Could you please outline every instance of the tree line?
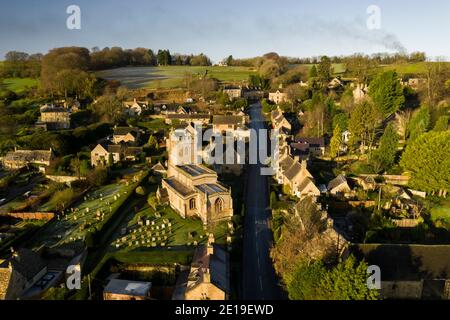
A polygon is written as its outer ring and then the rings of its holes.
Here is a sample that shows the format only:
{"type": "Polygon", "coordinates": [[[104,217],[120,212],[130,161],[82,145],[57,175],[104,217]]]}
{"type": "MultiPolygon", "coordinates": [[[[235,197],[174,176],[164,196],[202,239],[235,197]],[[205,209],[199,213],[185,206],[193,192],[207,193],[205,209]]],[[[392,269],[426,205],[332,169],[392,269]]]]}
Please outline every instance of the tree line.
{"type": "MultiPolygon", "coordinates": [[[[125,49],[118,47],[106,47],[102,49],[95,47],[90,50],[86,48],[72,47],[64,47],[50,50],[48,54],[44,55],[39,53],[35,54],[29,54],[24,52],[14,51],[10,51],[5,55],[5,59],[0,69],[0,76],[5,78],[12,77],[16,77],[23,78],[27,77],[38,78],[41,73],[41,64],[43,59],[47,56],[53,56],[57,53],[61,52],[74,54],[72,64],[79,62],[78,69],[87,70],[98,70],[130,66],[186,65],[195,66],[209,66],[212,64],[210,58],[202,53],[197,55],[177,54],[171,54],[169,50],[159,50],[155,53],[152,49],[145,48],[125,49]]],[[[65,60],[64,57],[59,60],[65,60]]]]}

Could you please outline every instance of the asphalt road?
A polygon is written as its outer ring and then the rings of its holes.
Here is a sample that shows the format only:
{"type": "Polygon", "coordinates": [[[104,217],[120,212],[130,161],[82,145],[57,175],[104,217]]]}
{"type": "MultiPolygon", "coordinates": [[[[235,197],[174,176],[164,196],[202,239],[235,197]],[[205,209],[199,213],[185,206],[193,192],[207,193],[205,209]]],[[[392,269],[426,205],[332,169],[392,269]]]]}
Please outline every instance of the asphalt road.
{"type": "MultiPolygon", "coordinates": [[[[283,291],[279,285],[279,280],[274,270],[270,255],[270,249],[273,243],[272,233],[269,227],[269,220],[271,216],[271,211],[269,205],[268,177],[260,174],[261,164],[249,165],[247,177],[246,212],[245,218],[244,241],[243,257],[242,298],[246,300],[275,300],[286,299],[283,291]]],[[[251,106],[250,113],[250,128],[257,130],[264,129],[264,119],[261,113],[261,107],[259,103],[251,106]]]]}

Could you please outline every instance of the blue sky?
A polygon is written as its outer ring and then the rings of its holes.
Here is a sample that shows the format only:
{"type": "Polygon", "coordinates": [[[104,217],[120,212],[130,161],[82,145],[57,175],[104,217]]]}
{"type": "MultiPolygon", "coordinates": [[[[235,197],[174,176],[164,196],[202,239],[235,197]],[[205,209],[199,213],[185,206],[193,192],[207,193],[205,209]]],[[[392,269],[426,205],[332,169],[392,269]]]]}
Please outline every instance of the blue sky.
{"type": "Polygon", "coordinates": [[[346,0],[342,1],[308,0],[220,0],[127,0],[37,0],[1,0],[0,5],[0,58],[9,50],[19,50],[31,53],[40,52],[44,53],[55,47],[74,45],[88,47],[120,46],[125,48],[146,47],[154,49],[165,48],[178,53],[205,53],[216,62],[230,54],[236,57],[250,57],[273,51],[284,55],[301,57],[319,55],[338,55],[355,53],[394,52],[401,49],[408,51],[425,51],[431,57],[450,57],[450,2],[438,0],[421,1],[417,0],[346,0]],[[66,8],[73,3],[81,7],[81,30],[67,30],[66,25],[66,8]],[[381,30],[369,31],[366,26],[367,14],[366,10],[369,5],[378,5],[381,10],[381,30]]]}

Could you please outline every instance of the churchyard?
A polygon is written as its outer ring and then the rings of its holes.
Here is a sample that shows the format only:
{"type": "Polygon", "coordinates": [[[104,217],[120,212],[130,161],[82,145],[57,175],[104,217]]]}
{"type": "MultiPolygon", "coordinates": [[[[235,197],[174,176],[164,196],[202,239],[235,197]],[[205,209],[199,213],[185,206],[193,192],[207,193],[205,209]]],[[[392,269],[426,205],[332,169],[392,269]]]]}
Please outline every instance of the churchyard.
{"type": "Polygon", "coordinates": [[[138,180],[136,174],[135,181],[123,180],[117,183],[107,185],[87,193],[73,206],[63,211],[55,220],[50,223],[39,233],[39,237],[34,242],[35,245],[39,245],[44,244],[48,246],[52,246],[84,241],[87,232],[94,233],[102,229],[104,225],[133,192],[138,180]]]}
{"type": "MultiPolygon", "coordinates": [[[[120,233],[111,245],[111,250],[123,252],[144,250],[154,248],[167,248],[183,246],[192,247],[206,243],[208,230],[205,229],[200,219],[196,218],[188,218],[184,219],[169,206],[161,206],[156,209],[146,206],[138,212],[119,229],[120,233]]],[[[212,230],[216,238],[216,242],[226,242],[227,223],[220,223],[212,230]]]]}

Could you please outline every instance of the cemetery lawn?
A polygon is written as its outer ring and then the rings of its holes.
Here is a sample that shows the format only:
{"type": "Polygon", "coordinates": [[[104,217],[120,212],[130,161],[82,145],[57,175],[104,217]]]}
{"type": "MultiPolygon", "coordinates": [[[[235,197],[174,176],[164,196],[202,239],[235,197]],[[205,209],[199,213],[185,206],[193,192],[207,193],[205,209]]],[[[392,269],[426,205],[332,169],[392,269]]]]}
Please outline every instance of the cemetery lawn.
{"type": "MultiPolygon", "coordinates": [[[[121,229],[127,233],[120,235],[112,242],[110,250],[118,252],[146,252],[166,248],[165,252],[173,249],[177,250],[181,247],[190,247],[194,248],[197,245],[206,244],[207,240],[207,231],[205,231],[202,223],[199,218],[188,218],[184,219],[176,212],[168,206],[159,206],[156,211],[147,205],[145,206],[123,225],[121,229]]],[[[212,230],[215,236],[215,244],[226,244],[227,226],[227,222],[221,222],[215,226],[212,230]]]]}
{"type": "Polygon", "coordinates": [[[140,250],[153,249],[165,247],[194,246],[194,240],[198,244],[206,242],[207,237],[200,219],[192,218],[184,219],[168,206],[158,207],[157,212],[146,204],[142,209],[133,216],[121,229],[127,229],[126,235],[120,235],[112,244],[114,250],[120,250],[120,252],[126,252],[140,250]],[[116,243],[120,243],[120,247],[116,248],[116,243]],[[135,244],[137,240],[140,244],[135,244]],[[142,220],[141,225],[138,222],[142,220]],[[149,225],[146,225],[148,220],[149,225]],[[168,223],[171,224],[170,228],[168,223]]]}
{"type": "Polygon", "coordinates": [[[47,246],[60,245],[75,242],[82,243],[87,232],[94,232],[101,229],[108,220],[127,199],[133,193],[137,183],[130,183],[127,185],[124,183],[114,183],[90,192],[85,195],[86,200],[66,210],[64,214],[59,220],[55,219],[48,223],[39,233],[33,241],[33,245],[38,246],[45,243],[47,246]]]}

